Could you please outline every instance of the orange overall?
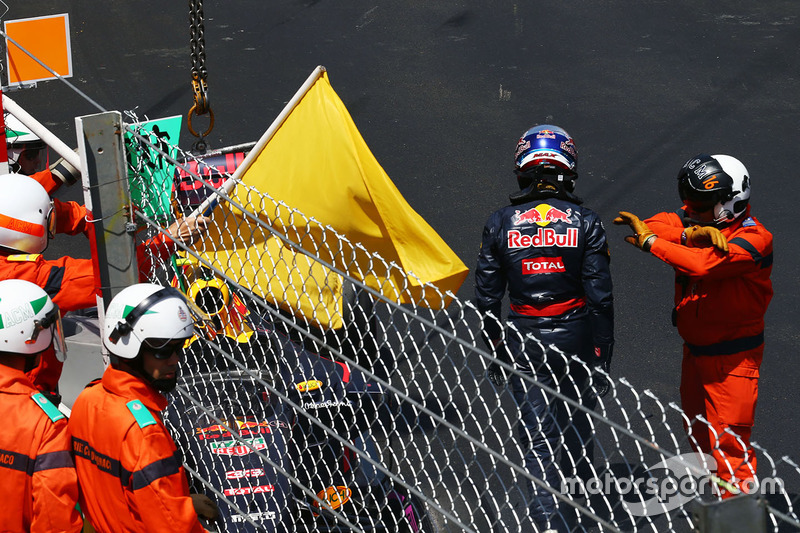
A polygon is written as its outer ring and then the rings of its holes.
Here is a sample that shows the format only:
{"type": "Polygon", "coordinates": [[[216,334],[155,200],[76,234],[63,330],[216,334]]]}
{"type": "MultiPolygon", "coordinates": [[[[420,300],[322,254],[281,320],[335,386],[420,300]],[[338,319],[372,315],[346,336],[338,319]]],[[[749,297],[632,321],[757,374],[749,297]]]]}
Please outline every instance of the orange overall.
{"type": "Polygon", "coordinates": [[[758,392],[758,377],[764,349],[764,316],[773,293],[770,277],[772,268],[772,236],[757,219],[751,217],[749,207],[747,212],[721,231],[728,241],[729,253],[725,254],[715,248],[690,248],[680,244],[684,223],[678,213],[660,213],[644,222],[660,237],[652,243],[651,253],[673,267],[676,273],[675,298],[675,318],[679,333],[684,340],[681,385],[682,408],[690,421],[687,431],[693,443],[699,450],[715,457],[719,477],[746,489],[756,473],[756,459],[750,443],[758,392]],[[708,423],[697,420],[701,415],[708,423]]]}
{"type": "MultiPolygon", "coordinates": [[[[46,260],[39,254],[17,254],[0,252],[0,279],[22,279],[36,284],[43,288],[63,313],[97,306],[98,282],[95,277],[92,259],[78,259],[67,256],[52,260],[46,260]]],[[[136,246],[136,251],[141,281],[146,281],[153,275],[157,262],[166,260],[176,249],[175,242],[160,233],[136,246]]],[[[88,212],[84,206],[74,202],[64,202],[54,199],[56,232],[71,235],[86,233],[91,224],[87,222],[88,212]]],[[[55,391],[63,368],[63,363],[57,360],[52,349],[42,354],[40,365],[27,374],[38,389],[45,391],[55,391]]],[[[64,183],[53,177],[49,169],[30,175],[51,195],[64,183]]]]}
{"type": "MultiPolygon", "coordinates": [[[[88,212],[85,206],[72,201],[62,201],[56,198],[53,198],[56,222],[55,232],[71,235],[75,235],[79,233],[86,233],[88,228],[86,217],[88,212]]],[[[46,191],[51,197],[63,185],[62,181],[53,177],[52,172],[48,169],[32,174],[30,177],[36,180],[46,191]]]]}
{"type": "Polygon", "coordinates": [[[36,180],[46,191],[51,196],[64,184],[61,180],[54,177],[50,169],[46,169],[29,175],[30,177],[36,180]]]}
{"type": "MultiPolygon", "coordinates": [[[[20,279],[32,282],[43,288],[63,313],[70,311],[97,306],[97,293],[94,269],[91,259],[78,259],[67,256],[52,260],[46,260],[41,254],[7,254],[0,252],[0,280],[9,279],[20,279]]],[[[175,244],[170,240],[160,234],[139,245],[136,249],[141,281],[146,281],[150,271],[154,268],[155,260],[163,260],[175,251],[175,244]]],[[[28,375],[39,389],[49,391],[55,390],[62,371],[63,364],[55,358],[51,349],[42,354],[41,364],[28,375]]]]}
{"type": "Polygon", "coordinates": [[[7,421],[7,430],[0,433],[0,531],[63,532],[81,531],[82,521],[76,509],[78,498],[77,477],[70,451],[71,447],[66,418],[51,404],[42,397],[32,397],[38,392],[23,372],[0,364],[0,409],[7,421]]]}
{"type": "Polygon", "coordinates": [[[72,434],[76,468],[81,486],[81,506],[90,522],[98,532],[205,532],[195,513],[180,455],[159,414],[167,405],[167,399],[143,381],[110,365],[106,370],[101,381],[87,387],[75,400],[69,424],[72,434]]]}

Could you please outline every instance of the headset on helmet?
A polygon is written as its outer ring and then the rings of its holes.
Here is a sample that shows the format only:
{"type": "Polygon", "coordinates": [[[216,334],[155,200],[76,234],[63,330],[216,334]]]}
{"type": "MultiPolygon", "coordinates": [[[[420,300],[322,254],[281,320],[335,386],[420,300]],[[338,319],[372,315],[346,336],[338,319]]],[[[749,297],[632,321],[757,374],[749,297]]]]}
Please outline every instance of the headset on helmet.
{"type": "Polygon", "coordinates": [[[554,125],[545,124],[534,127],[525,132],[518,142],[515,153],[515,172],[518,178],[520,189],[525,189],[535,180],[543,177],[551,177],[557,181],[570,183],[577,179],[578,155],[574,140],[564,129],[554,125]]]}
{"type": "Polygon", "coordinates": [[[14,252],[40,254],[46,249],[49,239],[53,237],[56,222],[52,201],[44,188],[33,178],[19,174],[0,175],[0,182],[4,191],[0,198],[0,247],[14,252]]]}
{"type": "Polygon", "coordinates": [[[749,174],[745,166],[737,159],[731,156],[721,154],[715,155],[699,154],[686,162],[678,173],[678,182],[680,198],[692,211],[701,212],[713,211],[713,223],[721,226],[729,223],[743,214],[747,208],[751,192],[749,174]]]}
{"type": "Polygon", "coordinates": [[[146,341],[149,346],[155,349],[159,349],[171,341],[190,339],[194,334],[195,321],[209,319],[206,315],[176,289],[149,283],[140,283],[126,288],[114,297],[106,310],[105,317],[103,342],[109,353],[123,359],[135,359],[139,354],[142,344],[146,341]]]}
{"type": "Polygon", "coordinates": [[[8,159],[10,167],[13,172],[21,172],[28,175],[45,169],[47,165],[47,145],[18,119],[14,115],[6,114],[4,118],[5,122],[8,159]]]}
{"type": "Polygon", "coordinates": [[[37,285],[27,281],[15,279],[0,280],[0,351],[26,355],[38,354],[53,344],[59,361],[63,361],[66,352],[59,310],[44,290],[37,285]]]}

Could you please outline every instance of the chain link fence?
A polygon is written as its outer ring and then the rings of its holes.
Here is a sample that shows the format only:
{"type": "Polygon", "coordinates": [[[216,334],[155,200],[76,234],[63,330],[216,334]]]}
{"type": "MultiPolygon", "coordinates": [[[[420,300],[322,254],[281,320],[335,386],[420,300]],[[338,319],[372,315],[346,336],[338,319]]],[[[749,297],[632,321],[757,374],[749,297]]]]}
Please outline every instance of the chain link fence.
{"type": "MultiPolygon", "coordinates": [[[[233,168],[181,150],[149,132],[129,125],[127,148],[132,187],[146,192],[154,173],[164,172],[175,185],[166,211],[163,200],[144,193],[133,211],[142,238],[165,233],[174,213],[184,217],[203,205],[212,219],[210,233],[190,247],[150,249],[154,266],[150,279],[179,287],[211,316],[183,361],[183,375],[168,411],[169,425],[180,445],[194,488],[215,496],[222,511],[219,531],[535,531],[549,528],[572,531],[690,531],[712,510],[722,483],[709,456],[693,453],[695,437],[684,429],[689,422],[677,404],[663,402],[649,390],[639,391],[622,376],[604,373],[529,336],[524,341],[527,352],[542,354],[543,365],[554,373],[552,387],[533,379],[529,373],[497,361],[480,340],[481,315],[471,303],[428,286],[414,305],[397,303],[393,296],[409,288],[396,283],[414,276],[269,196],[239,183],[238,198],[248,198],[246,206],[234,202],[220,187],[233,168]],[[500,364],[507,377],[540,395],[554,417],[539,424],[556,424],[557,438],[546,444],[553,461],[538,465],[554,474],[543,480],[529,474],[519,431],[520,412],[509,385],[497,386],[486,377],[490,364],[500,364]],[[558,508],[549,525],[534,524],[530,511],[549,497],[558,508]],[[272,228],[271,219],[291,215],[295,233],[286,235],[272,228]],[[589,429],[578,432],[578,447],[568,436],[580,423],[589,429]],[[605,397],[594,394],[606,379],[612,385],[605,397]],[[387,280],[378,291],[364,279],[387,280]],[[696,508],[697,500],[713,505],[696,508]]],[[[774,456],[753,442],[758,465],[752,494],[739,496],[738,508],[766,508],[766,530],[793,531],[800,529],[797,511],[800,468],[791,458],[774,456]]]]}

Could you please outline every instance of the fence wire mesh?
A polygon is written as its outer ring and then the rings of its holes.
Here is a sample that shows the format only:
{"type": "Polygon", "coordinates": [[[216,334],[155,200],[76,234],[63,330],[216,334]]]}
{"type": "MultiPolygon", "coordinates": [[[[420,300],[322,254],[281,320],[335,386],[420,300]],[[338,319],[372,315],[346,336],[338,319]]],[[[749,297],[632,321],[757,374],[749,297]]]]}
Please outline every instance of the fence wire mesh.
{"type": "MultiPolygon", "coordinates": [[[[129,124],[127,148],[132,188],[139,192],[134,212],[142,240],[151,239],[149,279],[181,288],[211,317],[187,352],[177,393],[172,394],[168,423],[184,453],[185,464],[197,489],[217,496],[223,515],[218,530],[319,531],[587,531],[690,531],[693,527],[693,501],[717,502],[729,463],[717,465],[710,455],[694,453],[699,432],[712,429],[703,419],[692,425],[678,405],[663,402],[649,390],[639,391],[623,377],[603,372],[528,335],[523,341],[526,352],[538,354],[553,379],[548,383],[533,378],[530,370],[501,363],[486,349],[479,333],[483,317],[472,304],[428,285],[414,304],[396,304],[395,296],[412,286],[413,275],[277,200],[242,183],[236,185],[241,205],[220,189],[232,168],[210,166],[207,159],[181,150],[156,134],[129,124]],[[169,224],[192,212],[208,198],[216,205],[208,235],[190,246],[165,244],[169,224]],[[535,450],[520,430],[520,410],[513,396],[512,382],[548,406],[537,427],[552,437],[535,450]],[[551,501],[557,510],[546,525],[534,522],[531,511],[551,501]],[[171,197],[153,196],[151,182],[176,181],[171,197]],[[498,386],[486,377],[492,364],[502,367],[508,382],[498,386]],[[281,233],[270,221],[290,217],[293,231],[281,233]],[[376,290],[363,280],[388,280],[376,290]],[[544,477],[531,475],[531,464],[547,473],[544,477]],[[596,394],[607,380],[610,390],[604,397],[596,394]]],[[[775,457],[753,442],[748,450],[739,438],[745,458],[758,457],[754,491],[738,497],[766,508],[768,531],[791,531],[800,528],[797,511],[800,468],[790,457],[775,457]]]]}

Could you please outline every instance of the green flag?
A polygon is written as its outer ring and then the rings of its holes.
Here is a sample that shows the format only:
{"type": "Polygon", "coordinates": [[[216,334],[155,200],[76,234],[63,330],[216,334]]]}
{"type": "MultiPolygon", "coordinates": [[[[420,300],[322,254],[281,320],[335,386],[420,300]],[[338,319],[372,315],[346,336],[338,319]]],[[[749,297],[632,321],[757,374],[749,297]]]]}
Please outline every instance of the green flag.
{"type": "Polygon", "coordinates": [[[175,170],[175,165],[170,161],[176,159],[183,116],[179,115],[133,124],[129,127],[157,148],[152,147],[127,129],[125,133],[125,144],[128,163],[128,176],[132,201],[147,216],[161,222],[171,221],[170,198],[175,170]]]}

